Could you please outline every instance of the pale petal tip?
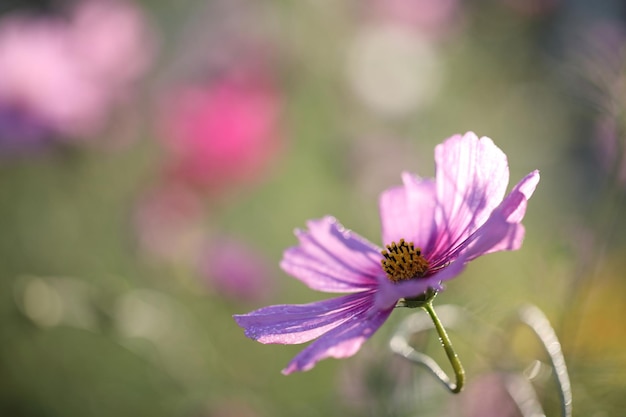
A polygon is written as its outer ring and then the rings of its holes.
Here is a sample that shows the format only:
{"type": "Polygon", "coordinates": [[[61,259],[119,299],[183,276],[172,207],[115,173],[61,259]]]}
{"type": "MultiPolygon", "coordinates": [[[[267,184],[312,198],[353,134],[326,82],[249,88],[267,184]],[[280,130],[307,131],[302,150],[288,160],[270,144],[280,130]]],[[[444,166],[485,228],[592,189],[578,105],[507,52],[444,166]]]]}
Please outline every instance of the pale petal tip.
{"type": "Polygon", "coordinates": [[[402,171],[401,174],[401,178],[404,186],[409,186],[417,184],[423,181],[421,177],[414,173],[407,171],[402,171]]]}
{"type": "Polygon", "coordinates": [[[535,170],[531,172],[531,174],[535,180],[536,183],[538,183],[540,179],[540,171],[537,169],[535,169],[535,170]]]}
{"type": "MultiPolygon", "coordinates": [[[[464,139],[479,140],[478,136],[477,135],[475,132],[471,131],[467,131],[466,133],[462,135],[463,140],[464,139]]],[[[491,140],[491,139],[485,136],[484,136],[479,139],[482,140],[484,138],[491,140]]],[[[457,135],[455,136],[459,136],[461,135],[457,135]]]]}
{"type": "Polygon", "coordinates": [[[232,315],[232,317],[237,324],[239,326],[245,329],[244,325],[242,323],[242,319],[246,316],[244,315],[239,314],[236,314],[232,315]]]}
{"type": "Polygon", "coordinates": [[[299,371],[305,371],[309,369],[302,369],[298,368],[298,366],[293,363],[289,363],[285,368],[281,370],[281,374],[285,375],[286,376],[299,371]]]}
{"type": "Polygon", "coordinates": [[[326,224],[331,225],[337,223],[337,219],[334,216],[328,215],[319,218],[306,221],[306,225],[308,229],[296,228],[294,230],[294,235],[297,237],[308,234],[310,229],[317,227],[318,225],[322,225],[326,224]]]}
{"type": "Polygon", "coordinates": [[[530,198],[534,192],[540,180],[540,171],[537,169],[531,172],[519,182],[514,189],[519,191],[523,193],[526,199],[530,198]]]}

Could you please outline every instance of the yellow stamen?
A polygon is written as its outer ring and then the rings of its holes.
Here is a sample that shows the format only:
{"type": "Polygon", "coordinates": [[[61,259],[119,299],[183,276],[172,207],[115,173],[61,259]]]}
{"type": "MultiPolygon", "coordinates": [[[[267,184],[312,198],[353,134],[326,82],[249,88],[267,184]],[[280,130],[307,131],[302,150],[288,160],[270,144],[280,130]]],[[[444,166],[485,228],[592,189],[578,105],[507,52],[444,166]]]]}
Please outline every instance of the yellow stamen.
{"type": "Polygon", "coordinates": [[[382,266],[389,279],[394,282],[398,282],[404,280],[423,277],[428,270],[429,266],[428,262],[421,254],[420,248],[415,248],[412,242],[406,243],[404,239],[400,239],[399,243],[393,242],[389,245],[386,245],[386,250],[380,251],[384,258],[381,261],[382,266]]]}

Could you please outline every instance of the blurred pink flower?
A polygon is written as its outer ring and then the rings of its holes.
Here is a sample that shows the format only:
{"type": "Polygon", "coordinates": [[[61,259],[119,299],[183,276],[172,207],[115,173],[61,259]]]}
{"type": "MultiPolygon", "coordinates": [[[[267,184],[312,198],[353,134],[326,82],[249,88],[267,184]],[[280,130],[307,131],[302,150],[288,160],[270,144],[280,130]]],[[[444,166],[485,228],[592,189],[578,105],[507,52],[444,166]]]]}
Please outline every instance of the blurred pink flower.
{"type": "Polygon", "coordinates": [[[73,47],[76,52],[77,58],[81,60],[85,69],[94,77],[108,84],[117,84],[121,86],[133,81],[146,72],[155,52],[155,38],[141,9],[131,3],[123,1],[88,0],[78,5],[74,12],[70,32],[73,47]]]}
{"type": "Polygon", "coordinates": [[[274,273],[267,260],[263,255],[260,249],[232,237],[226,237],[211,242],[200,255],[199,264],[200,273],[209,287],[216,292],[231,299],[245,302],[266,300],[274,293],[275,289],[273,278],[274,273]]]}
{"type": "Polygon", "coordinates": [[[235,182],[257,180],[279,148],[279,122],[280,102],[278,93],[271,81],[265,78],[238,74],[238,76],[227,76],[209,85],[187,85],[171,92],[164,101],[162,111],[161,135],[169,151],[174,175],[185,182],[211,190],[218,190],[235,182]]]}
{"type": "Polygon", "coordinates": [[[121,96],[128,93],[128,84],[144,72],[149,61],[149,48],[145,47],[147,27],[139,10],[121,2],[101,2],[93,0],[78,5],[70,19],[13,14],[5,16],[0,22],[0,130],[3,144],[12,141],[15,148],[20,148],[22,140],[27,143],[50,138],[72,140],[82,139],[95,134],[105,127],[112,108],[121,96]]]}
{"type": "Polygon", "coordinates": [[[308,304],[270,306],[234,317],[247,336],[262,343],[298,344],[317,339],[297,355],[283,370],[284,374],[312,369],[318,361],[329,357],[342,358],[353,356],[387,319],[400,299],[412,299],[423,296],[429,289],[440,290],[442,282],[456,277],[471,260],[492,252],[519,249],[526,231],[522,224],[528,202],[539,181],[539,172],[533,171],[525,177],[505,196],[509,178],[507,156],[487,137],[478,138],[472,131],[462,135],[454,135],[435,148],[436,179],[424,179],[409,173],[403,173],[403,186],[392,187],[381,194],[380,203],[383,249],[344,227],[332,217],[308,221],[308,230],[296,230],[299,245],[286,250],[281,265],[283,269],[315,290],[331,293],[348,293],[342,296],[308,304]]]}
{"type": "MultiPolygon", "coordinates": [[[[10,16],[0,21],[0,112],[18,109],[31,123],[42,126],[48,131],[61,134],[73,134],[92,129],[102,123],[101,110],[105,92],[88,78],[77,61],[69,42],[67,28],[62,22],[51,19],[35,19],[22,16],[10,16]]],[[[14,133],[10,131],[6,135],[14,133]]]]}

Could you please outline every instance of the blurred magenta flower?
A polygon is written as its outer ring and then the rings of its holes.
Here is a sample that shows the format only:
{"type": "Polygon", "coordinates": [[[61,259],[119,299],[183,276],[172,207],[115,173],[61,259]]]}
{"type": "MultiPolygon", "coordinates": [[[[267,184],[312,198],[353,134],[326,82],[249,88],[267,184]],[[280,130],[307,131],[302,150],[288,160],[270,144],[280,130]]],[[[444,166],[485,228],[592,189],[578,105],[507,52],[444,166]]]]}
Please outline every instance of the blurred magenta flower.
{"type": "Polygon", "coordinates": [[[435,158],[437,170],[435,179],[424,179],[409,173],[403,173],[403,185],[388,189],[379,197],[384,250],[345,228],[331,217],[308,221],[308,231],[296,230],[300,245],[287,250],[280,265],[283,269],[313,289],[331,293],[341,292],[350,294],[309,304],[272,306],[234,317],[247,336],[262,343],[299,344],[318,338],[294,358],[283,370],[284,374],[311,369],[319,360],[329,357],[342,358],[355,354],[361,346],[385,321],[400,299],[419,300],[429,289],[440,290],[442,282],[457,276],[469,261],[488,253],[504,250],[515,250],[521,246],[525,230],[521,224],[527,204],[539,180],[539,173],[535,170],[521,180],[508,195],[504,197],[509,178],[507,156],[487,137],[478,138],[473,132],[463,135],[455,135],[436,147],[435,158]]]}
{"type": "Polygon", "coordinates": [[[101,131],[105,126],[113,106],[129,94],[128,86],[146,70],[151,54],[147,39],[147,25],[140,10],[122,1],[91,1],[79,3],[67,19],[16,14],[7,15],[0,20],[0,135],[2,148],[19,150],[32,144],[43,144],[51,139],[74,140],[84,139],[101,131]]]}
{"type": "Polygon", "coordinates": [[[248,302],[267,300],[274,292],[275,288],[273,284],[271,267],[259,248],[233,237],[223,237],[210,243],[200,255],[200,273],[209,287],[219,294],[235,300],[248,302]]]}
{"type": "Polygon", "coordinates": [[[272,81],[262,75],[230,74],[207,85],[187,85],[171,92],[164,101],[161,114],[161,134],[171,155],[173,175],[180,180],[206,190],[217,191],[240,181],[256,181],[278,149],[279,141],[279,122],[280,104],[279,95],[272,81]]]}

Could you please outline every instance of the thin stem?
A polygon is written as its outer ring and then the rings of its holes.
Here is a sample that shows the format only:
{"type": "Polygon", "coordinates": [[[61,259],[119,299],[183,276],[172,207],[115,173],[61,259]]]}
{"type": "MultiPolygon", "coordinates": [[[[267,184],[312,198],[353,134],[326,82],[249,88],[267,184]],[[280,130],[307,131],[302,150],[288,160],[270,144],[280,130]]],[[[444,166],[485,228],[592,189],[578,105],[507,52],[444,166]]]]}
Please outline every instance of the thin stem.
{"type": "Polygon", "coordinates": [[[572,417],[572,394],[569,376],[561,346],[555,332],[547,318],[540,309],[531,305],[521,307],[518,312],[520,321],[530,327],[539,339],[549,356],[560,395],[562,416],[567,417],[572,417]]]}
{"type": "Polygon", "coordinates": [[[465,372],[460,360],[453,347],[449,337],[444,327],[434,309],[431,302],[427,302],[421,307],[427,312],[431,319],[439,336],[440,341],[444,349],[452,367],[453,368],[456,380],[454,385],[448,384],[449,390],[454,393],[459,393],[463,388],[465,380],[465,372]]]}

